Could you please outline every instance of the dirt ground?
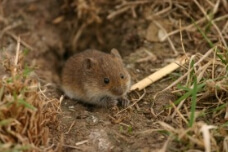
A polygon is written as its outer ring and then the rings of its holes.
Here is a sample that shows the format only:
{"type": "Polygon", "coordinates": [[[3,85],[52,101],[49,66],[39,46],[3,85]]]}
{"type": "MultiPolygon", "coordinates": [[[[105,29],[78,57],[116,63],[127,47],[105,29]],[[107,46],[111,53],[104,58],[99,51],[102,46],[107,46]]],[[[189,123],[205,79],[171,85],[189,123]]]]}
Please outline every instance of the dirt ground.
{"type": "MultiPolygon", "coordinates": [[[[130,13],[99,21],[91,21],[92,23],[83,28],[82,19],[75,14],[74,6],[69,4],[70,1],[52,0],[47,1],[27,0],[21,0],[17,1],[3,1],[0,11],[4,18],[0,18],[0,27],[1,31],[0,40],[0,47],[13,52],[16,45],[17,36],[20,36],[22,49],[27,48],[29,51],[26,57],[26,62],[35,66],[40,79],[43,85],[48,85],[48,89],[46,93],[49,98],[55,98],[60,99],[63,94],[60,89],[60,76],[61,68],[68,57],[74,53],[90,48],[93,48],[108,52],[113,48],[117,48],[123,57],[124,62],[132,77],[132,83],[136,82],[160,68],[163,67],[175,59],[177,55],[168,41],[161,42],[158,36],[160,23],[168,32],[178,28],[179,25],[172,24],[167,16],[150,18],[144,19],[142,14],[136,14],[135,17],[130,13]]],[[[58,126],[50,126],[50,142],[56,146],[61,143],[62,151],[112,151],[117,152],[126,151],[149,152],[161,150],[168,139],[167,133],[159,130],[158,122],[160,121],[177,126],[179,120],[169,118],[166,110],[162,108],[171,101],[175,101],[177,97],[169,91],[155,96],[154,95],[158,93],[181,75],[181,70],[166,77],[150,86],[143,91],[134,91],[129,93],[128,97],[132,102],[137,101],[136,105],[125,110],[120,107],[115,107],[108,109],[83,104],[77,101],[64,97],[61,103],[61,112],[58,116],[60,121],[58,126]]],[[[187,45],[185,49],[192,53],[199,49],[202,54],[208,49],[208,45],[197,45],[198,48],[194,48],[194,44],[199,43],[193,39],[189,39],[183,42],[193,44],[187,45]]],[[[172,39],[179,57],[183,53],[180,42],[180,35],[176,34],[172,39]]],[[[181,145],[187,143],[175,142],[170,142],[168,147],[169,151],[185,151],[181,145]]],[[[113,8],[101,0],[100,3],[104,5],[104,9],[113,8]]],[[[105,14],[114,10],[107,10],[107,12],[101,12],[101,16],[105,16],[105,14]]]]}

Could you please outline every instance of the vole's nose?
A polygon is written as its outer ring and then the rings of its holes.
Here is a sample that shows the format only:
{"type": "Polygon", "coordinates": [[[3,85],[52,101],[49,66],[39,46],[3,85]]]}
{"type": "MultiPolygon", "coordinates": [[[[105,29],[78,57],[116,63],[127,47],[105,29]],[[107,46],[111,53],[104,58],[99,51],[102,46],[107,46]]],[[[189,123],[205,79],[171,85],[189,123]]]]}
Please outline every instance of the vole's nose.
{"type": "Polygon", "coordinates": [[[121,87],[114,87],[113,89],[112,87],[112,92],[114,95],[121,96],[123,95],[125,90],[121,87]]]}

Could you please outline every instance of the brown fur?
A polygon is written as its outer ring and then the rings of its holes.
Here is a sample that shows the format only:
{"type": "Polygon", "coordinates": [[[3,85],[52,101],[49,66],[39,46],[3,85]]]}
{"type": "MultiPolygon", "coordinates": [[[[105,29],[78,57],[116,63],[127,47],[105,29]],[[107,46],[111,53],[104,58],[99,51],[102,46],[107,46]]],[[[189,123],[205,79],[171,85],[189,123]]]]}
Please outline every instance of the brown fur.
{"type": "Polygon", "coordinates": [[[62,76],[62,86],[65,93],[67,95],[71,98],[80,100],[89,103],[100,105],[109,105],[106,102],[115,102],[113,101],[124,97],[129,89],[130,85],[130,76],[127,71],[124,67],[122,60],[117,50],[113,49],[110,55],[99,51],[93,50],[88,50],[81,53],[75,55],[68,60],[65,65],[63,69],[62,76]],[[104,78],[109,78],[109,84],[104,83],[104,78]],[[103,101],[104,97],[108,97],[107,100],[111,101],[106,101],[106,98],[103,104],[103,101]],[[122,75],[125,78],[121,78],[122,75]]]}

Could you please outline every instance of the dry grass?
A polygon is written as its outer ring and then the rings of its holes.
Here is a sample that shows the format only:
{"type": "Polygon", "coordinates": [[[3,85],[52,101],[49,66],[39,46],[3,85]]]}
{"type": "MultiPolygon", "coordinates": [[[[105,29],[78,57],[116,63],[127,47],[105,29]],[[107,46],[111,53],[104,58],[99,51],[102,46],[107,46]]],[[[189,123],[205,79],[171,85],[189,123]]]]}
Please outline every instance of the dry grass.
{"type": "MultiPolygon", "coordinates": [[[[166,146],[164,151],[168,150],[175,151],[185,151],[200,150],[208,152],[213,151],[228,151],[227,146],[228,145],[227,140],[228,133],[227,132],[227,112],[228,80],[228,51],[226,42],[227,40],[227,31],[223,30],[227,27],[227,20],[223,19],[218,23],[214,22],[217,20],[227,16],[224,10],[227,4],[224,6],[225,1],[205,1],[203,4],[195,0],[189,4],[192,5],[196,5],[199,9],[193,14],[188,14],[194,11],[185,12],[182,18],[186,17],[191,19],[193,23],[190,25],[181,28],[166,35],[168,37],[184,29],[188,36],[194,34],[201,37],[201,39],[193,36],[192,39],[197,39],[198,43],[197,48],[201,45],[207,45],[204,50],[209,46],[208,51],[204,54],[196,53],[189,56],[189,64],[182,73],[183,76],[180,77],[163,91],[165,91],[172,88],[172,92],[178,95],[179,99],[170,104],[168,116],[173,120],[177,120],[176,125],[171,125],[164,122],[159,122],[160,126],[168,133],[170,138],[166,141],[170,144],[165,143],[166,146]],[[220,15],[218,17],[217,15],[219,11],[220,15]],[[180,150],[176,148],[180,146],[180,150]],[[202,14],[201,17],[197,14],[202,14]],[[174,146],[176,142],[177,146],[174,146]]],[[[183,41],[189,40],[188,37],[182,38],[182,32],[181,35],[181,44],[183,52],[188,52],[184,47],[192,44],[183,44],[183,41]]],[[[201,51],[202,50],[195,50],[201,52],[201,51]]],[[[182,5],[180,2],[178,5],[182,5]]]]}
{"type": "Polygon", "coordinates": [[[199,149],[207,151],[227,151],[227,145],[226,136],[228,135],[227,130],[227,108],[228,83],[227,62],[228,60],[224,58],[227,54],[225,50],[218,53],[218,49],[216,47],[211,49],[204,55],[199,53],[190,57],[189,67],[185,74],[172,84],[168,88],[174,84],[179,83],[183,85],[178,85],[172,89],[172,92],[178,94],[180,97],[170,105],[169,110],[170,108],[171,112],[168,117],[174,120],[178,120],[177,125],[173,126],[163,122],[160,122],[160,124],[170,135],[172,138],[168,142],[174,141],[180,143],[178,144],[184,143],[188,145],[182,146],[183,150],[194,149],[199,149]],[[216,53],[220,54],[224,60],[225,63],[223,63],[216,53]],[[208,130],[213,130],[211,132],[208,130]]]}
{"type": "Polygon", "coordinates": [[[160,42],[165,42],[167,41],[175,56],[188,53],[189,62],[187,66],[183,67],[179,78],[170,85],[164,91],[170,90],[179,96],[179,99],[171,103],[167,110],[160,114],[171,118],[175,122],[171,125],[164,122],[158,122],[165,132],[169,137],[167,141],[160,151],[189,151],[200,150],[208,152],[213,151],[228,151],[227,133],[228,107],[227,103],[228,89],[228,53],[227,42],[228,38],[227,29],[228,24],[227,17],[227,13],[228,5],[226,0],[184,1],[161,0],[153,1],[146,0],[132,1],[124,1],[118,0],[110,2],[98,1],[75,1],[73,2],[77,16],[77,20],[84,21],[74,36],[73,42],[75,45],[89,24],[98,24],[105,20],[122,21],[121,16],[128,16],[129,19],[144,19],[155,24],[160,29],[161,33],[159,36],[160,42]],[[168,18],[173,27],[173,31],[167,31],[164,26],[155,20],[158,18],[168,18]],[[102,9],[105,5],[108,9],[102,9]],[[88,16],[85,18],[82,16],[88,16]]]}
{"type": "MultiPolygon", "coordinates": [[[[181,54],[188,54],[189,63],[179,71],[181,76],[164,90],[169,90],[174,93],[179,97],[176,101],[170,103],[165,110],[156,117],[162,116],[170,119],[169,123],[162,119],[150,127],[153,129],[140,132],[148,133],[157,132],[166,135],[167,141],[159,152],[166,151],[228,151],[228,103],[228,50],[227,46],[228,36],[228,14],[228,4],[226,0],[207,0],[203,1],[197,0],[188,1],[174,0],[146,0],[130,1],[119,0],[111,1],[99,0],[95,1],[91,0],[65,0],[62,9],[74,8],[75,14],[75,30],[71,43],[76,50],[78,42],[90,25],[96,25],[108,20],[116,23],[125,21],[124,16],[133,20],[144,20],[150,23],[154,23],[160,30],[159,41],[168,44],[172,52],[175,57],[181,54]],[[165,28],[165,26],[157,21],[157,19],[166,19],[171,23],[172,27],[171,31],[165,28]]],[[[39,83],[32,72],[28,72],[30,69],[23,65],[23,56],[17,48],[15,59],[11,63],[9,59],[4,59],[4,64],[9,74],[0,80],[0,142],[1,140],[0,148],[4,150],[13,149],[23,149],[44,150],[48,145],[48,130],[47,125],[56,120],[52,117],[56,115],[58,104],[45,97],[39,83]]],[[[131,106],[135,106],[147,94],[144,89],[144,94],[136,100],[131,106]]],[[[61,16],[56,22],[62,22],[64,17],[61,16]]],[[[124,109],[117,114],[127,110],[124,109]]],[[[98,41],[102,41],[97,36],[98,41]]]]}
{"type": "MultiPolygon", "coordinates": [[[[228,6],[226,0],[216,1],[196,1],[173,1],[170,0],[166,1],[116,1],[115,7],[112,7],[107,16],[107,19],[112,20],[124,14],[136,18],[144,18],[155,23],[163,32],[160,36],[160,41],[168,41],[170,47],[173,51],[175,56],[182,54],[176,50],[182,49],[183,54],[189,53],[189,65],[183,68],[183,75],[176,81],[164,90],[172,88],[172,92],[178,95],[179,99],[170,104],[169,110],[170,114],[168,116],[174,120],[178,120],[177,124],[173,126],[163,122],[159,122],[160,125],[169,136],[167,141],[161,151],[177,151],[181,150],[186,151],[197,150],[203,150],[207,152],[214,151],[228,151],[227,132],[228,107],[227,103],[228,89],[228,68],[227,29],[228,21],[227,10],[228,6]],[[169,32],[160,24],[156,22],[156,18],[167,16],[173,23],[175,30],[169,32]],[[180,33],[180,41],[174,41],[178,33],[180,33]],[[144,11],[151,7],[152,12],[144,11]],[[189,52],[189,49],[194,49],[194,51],[189,52]],[[191,52],[200,52],[194,54],[191,52]],[[191,46],[194,42],[194,47],[191,46]],[[206,52],[205,54],[199,53],[206,52]]],[[[77,7],[77,12],[81,17],[82,13],[81,8],[77,7]]],[[[98,5],[97,5],[96,9],[101,10],[98,5]]],[[[80,28],[79,33],[84,33],[80,28]]],[[[93,4],[88,1],[87,5],[93,4]]],[[[99,16],[98,10],[96,15],[99,16]]]]}
{"type": "Polygon", "coordinates": [[[7,55],[7,52],[1,52],[1,63],[4,67],[7,73],[1,78],[0,83],[0,151],[45,151],[53,149],[55,147],[50,146],[51,143],[49,131],[49,125],[58,123],[57,117],[59,102],[57,99],[49,99],[43,94],[46,92],[42,91],[45,87],[42,87],[37,78],[31,67],[23,63],[24,54],[20,49],[20,40],[18,40],[18,44],[16,50],[16,54],[12,60],[12,56],[7,55]]]}

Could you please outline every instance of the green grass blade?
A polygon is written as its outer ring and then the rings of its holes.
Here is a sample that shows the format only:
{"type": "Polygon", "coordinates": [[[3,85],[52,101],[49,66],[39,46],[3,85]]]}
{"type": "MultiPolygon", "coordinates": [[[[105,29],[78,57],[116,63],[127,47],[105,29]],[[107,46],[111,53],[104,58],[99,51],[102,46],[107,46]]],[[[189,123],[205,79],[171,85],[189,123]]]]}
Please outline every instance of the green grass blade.
{"type": "Polygon", "coordinates": [[[195,120],[195,111],[196,107],[197,93],[198,89],[197,91],[197,84],[198,86],[197,82],[197,78],[198,77],[194,76],[194,80],[192,92],[191,103],[191,112],[189,124],[189,127],[193,127],[192,126],[195,120]]]}
{"type": "MultiPolygon", "coordinates": [[[[181,101],[187,98],[191,95],[192,95],[193,91],[191,88],[188,92],[187,92],[182,96],[175,101],[174,102],[175,105],[179,104],[181,101]]],[[[197,87],[197,92],[199,92],[205,85],[205,83],[201,83],[203,84],[198,84],[197,87]]]]}
{"type": "Polygon", "coordinates": [[[219,111],[226,108],[227,104],[226,103],[221,105],[220,105],[211,111],[214,112],[219,111]]]}
{"type": "Polygon", "coordinates": [[[29,75],[32,71],[32,69],[30,69],[26,64],[23,71],[23,76],[25,77],[29,75]]]}
{"type": "Polygon", "coordinates": [[[12,119],[4,119],[6,120],[1,120],[0,122],[0,126],[5,126],[9,124],[14,120],[12,119]]]}
{"type": "MultiPolygon", "coordinates": [[[[175,101],[174,102],[175,105],[178,105],[182,100],[186,99],[190,96],[192,95],[193,91],[192,89],[188,89],[190,90],[188,91],[183,95],[175,101]]],[[[203,88],[205,85],[205,83],[201,83],[203,84],[198,84],[197,87],[197,92],[199,92],[202,88],[203,90],[203,88]]],[[[170,105],[169,105],[164,108],[166,109],[171,107],[171,105],[170,105]]]]}
{"type": "Polygon", "coordinates": [[[31,109],[32,110],[36,110],[36,108],[30,104],[28,103],[23,99],[18,99],[18,102],[23,105],[27,108],[31,109]]]}
{"type": "Polygon", "coordinates": [[[192,90],[189,88],[178,84],[177,87],[177,88],[182,90],[190,92],[188,91],[192,90]]]}
{"type": "Polygon", "coordinates": [[[216,55],[222,62],[222,63],[226,65],[227,63],[227,61],[223,59],[223,56],[217,53],[221,51],[218,49],[214,50],[216,51],[216,55]]]}
{"type": "Polygon", "coordinates": [[[189,97],[192,93],[193,92],[189,91],[187,92],[175,101],[174,102],[175,105],[179,104],[181,101],[189,97]]]}
{"type": "MultiPolygon", "coordinates": [[[[203,37],[207,42],[212,49],[214,46],[213,42],[208,38],[203,30],[198,26],[193,18],[190,19],[193,21],[193,22],[195,26],[201,34],[203,37]]],[[[222,63],[226,65],[227,64],[227,60],[226,62],[223,58],[224,57],[217,53],[218,52],[222,52],[218,49],[214,50],[216,51],[216,54],[218,58],[222,61],[222,63]]]]}
{"type": "Polygon", "coordinates": [[[2,100],[4,89],[4,85],[2,88],[1,86],[0,93],[0,102],[2,100]]]}
{"type": "Polygon", "coordinates": [[[225,123],[220,126],[222,127],[228,127],[228,121],[226,122],[225,123]]]}
{"type": "Polygon", "coordinates": [[[205,30],[203,30],[207,33],[211,31],[212,23],[212,19],[214,18],[214,14],[213,13],[209,13],[208,17],[209,15],[209,21],[205,27],[205,30]]]}
{"type": "Polygon", "coordinates": [[[203,37],[207,42],[210,46],[212,49],[214,46],[214,45],[211,40],[207,37],[204,31],[198,26],[193,18],[191,18],[195,26],[203,37]]]}

